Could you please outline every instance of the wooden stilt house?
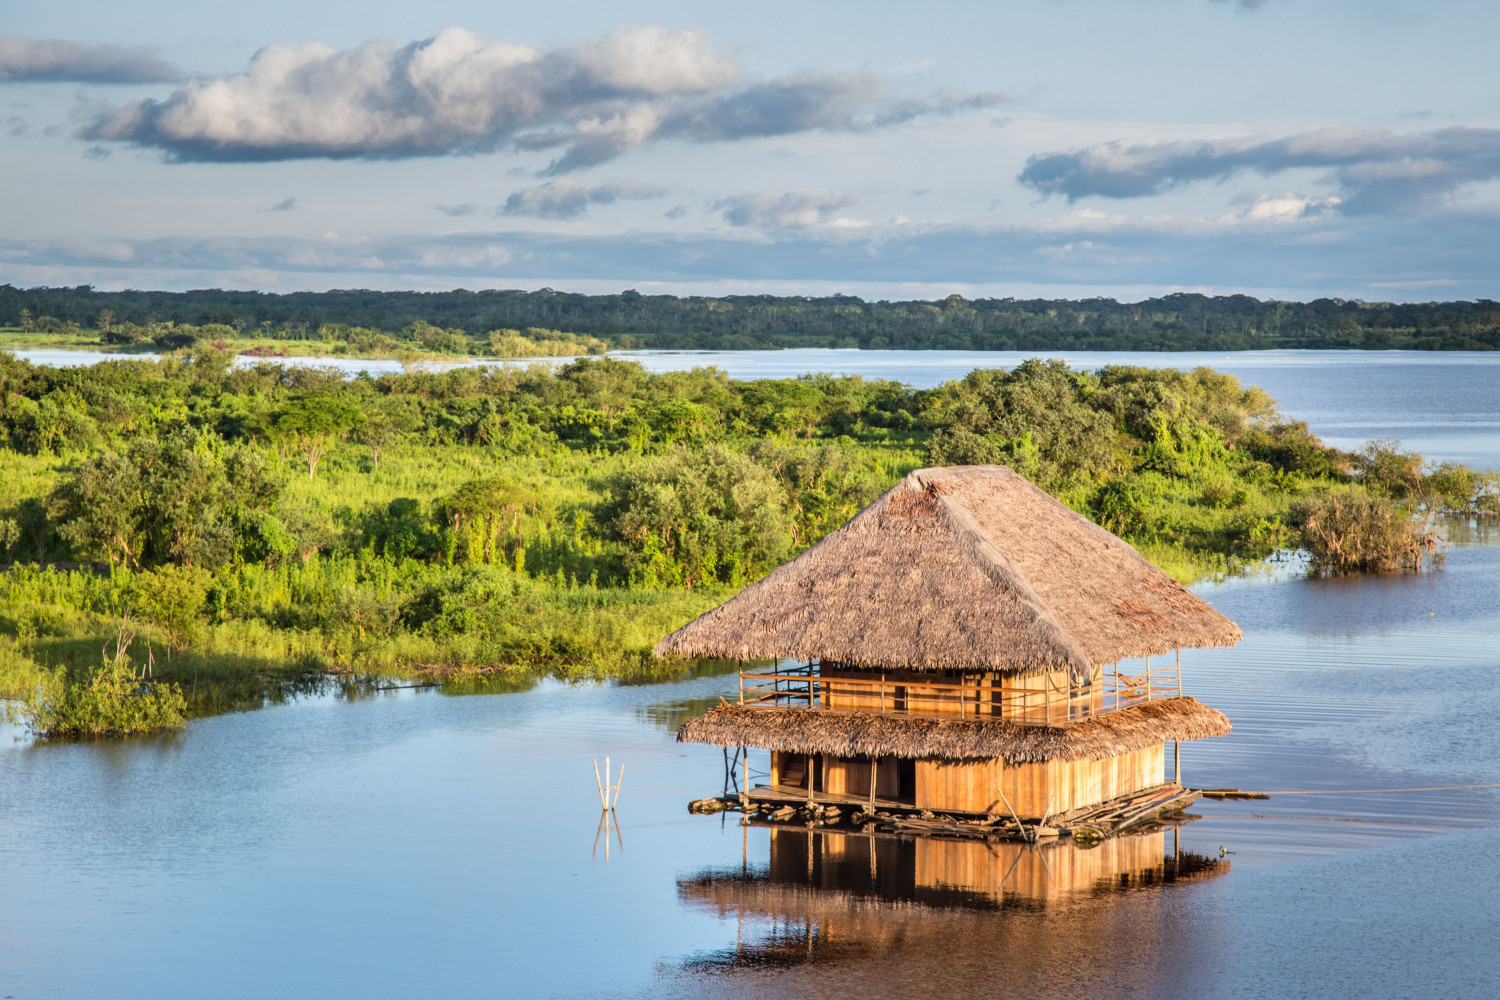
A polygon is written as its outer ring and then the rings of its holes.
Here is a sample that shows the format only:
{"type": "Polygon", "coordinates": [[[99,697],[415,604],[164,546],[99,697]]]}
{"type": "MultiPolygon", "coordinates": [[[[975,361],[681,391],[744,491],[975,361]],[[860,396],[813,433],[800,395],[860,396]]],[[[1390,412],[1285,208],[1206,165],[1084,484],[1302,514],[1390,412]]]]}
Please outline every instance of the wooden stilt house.
{"type": "Polygon", "coordinates": [[[1003,465],[918,469],[833,533],[759,582],[660,641],[656,654],[775,662],[741,672],[739,697],[683,724],[679,741],[770,750],[770,783],[746,791],[751,800],[846,803],[958,815],[999,815],[1035,823],[1046,817],[1078,817],[1152,789],[1169,792],[1178,786],[1177,743],[1227,733],[1230,723],[1221,713],[1181,694],[1179,648],[1232,645],[1242,637],[1238,626],[1142,558],[1129,544],[1077,514],[1003,465]]]}

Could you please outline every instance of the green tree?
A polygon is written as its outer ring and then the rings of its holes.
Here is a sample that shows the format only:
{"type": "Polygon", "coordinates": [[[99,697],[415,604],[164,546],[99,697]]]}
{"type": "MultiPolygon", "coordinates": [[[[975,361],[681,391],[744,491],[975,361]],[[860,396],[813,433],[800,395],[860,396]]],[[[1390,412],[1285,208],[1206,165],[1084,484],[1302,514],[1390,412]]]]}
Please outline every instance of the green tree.
{"type": "Polygon", "coordinates": [[[216,566],[225,563],[248,546],[259,545],[259,527],[280,496],[282,485],[265,467],[262,457],[246,446],[228,444],[211,432],[182,428],[163,437],[136,439],[124,453],[106,451],[85,461],[59,483],[48,499],[48,512],[60,535],[88,558],[102,556],[113,564],[135,567],[167,564],[216,566]]]}
{"type": "Polygon", "coordinates": [[[632,571],[648,582],[674,582],[691,587],[707,582],[741,583],[774,567],[789,551],[793,536],[785,491],[770,472],[750,458],[720,445],[710,445],[699,452],[680,448],[626,470],[608,481],[609,499],[599,507],[597,518],[607,535],[628,545],[626,560],[632,571]]]}
{"type": "Polygon", "coordinates": [[[535,494],[503,479],[489,478],[467,482],[437,504],[438,512],[457,542],[472,561],[494,562],[497,541],[504,535],[517,536],[526,507],[536,504],[535,494]]]}
{"type": "Polygon", "coordinates": [[[379,468],[382,453],[392,444],[408,433],[415,429],[417,422],[409,408],[394,400],[378,399],[366,405],[363,411],[363,419],[356,429],[357,438],[371,450],[372,469],[379,468]]]}
{"type": "Polygon", "coordinates": [[[306,394],[292,400],[277,410],[271,418],[269,432],[273,440],[277,442],[279,455],[294,451],[304,459],[309,479],[314,478],[319,464],[333,443],[343,438],[364,423],[363,414],[353,404],[330,391],[321,391],[306,394]]]}

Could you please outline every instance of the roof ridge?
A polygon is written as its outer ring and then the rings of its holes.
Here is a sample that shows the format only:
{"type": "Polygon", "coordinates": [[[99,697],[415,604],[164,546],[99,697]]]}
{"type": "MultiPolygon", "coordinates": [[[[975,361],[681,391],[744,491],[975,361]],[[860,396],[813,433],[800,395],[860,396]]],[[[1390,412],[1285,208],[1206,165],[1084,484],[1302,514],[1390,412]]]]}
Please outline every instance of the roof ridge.
{"type": "Polygon", "coordinates": [[[1056,666],[1088,672],[1092,665],[1090,659],[1056,618],[1050,607],[1032,587],[1029,580],[1008,556],[999,549],[966,506],[953,500],[943,491],[923,481],[921,473],[933,470],[924,469],[913,472],[909,477],[934,493],[938,509],[942,511],[956,534],[964,543],[964,550],[998,587],[1016,591],[1022,598],[1022,605],[1060,653],[1056,666]]]}

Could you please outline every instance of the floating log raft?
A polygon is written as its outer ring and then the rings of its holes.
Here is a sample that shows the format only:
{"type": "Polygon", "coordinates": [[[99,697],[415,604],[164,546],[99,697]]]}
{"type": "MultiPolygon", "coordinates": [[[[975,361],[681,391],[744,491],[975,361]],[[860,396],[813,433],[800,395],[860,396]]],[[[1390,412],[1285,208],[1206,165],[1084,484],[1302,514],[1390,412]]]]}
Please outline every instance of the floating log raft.
{"type": "Polygon", "coordinates": [[[935,813],[887,801],[828,801],[793,799],[776,789],[759,786],[742,795],[729,795],[696,800],[688,805],[693,813],[744,812],[744,821],[812,828],[839,827],[868,832],[904,835],[1029,842],[1052,838],[1072,838],[1082,842],[1097,841],[1180,813],[1198,798],[1199,792],[1170,782],[1086,808],[1032,822],[1018,822],[1014,817],[935,813]]]}

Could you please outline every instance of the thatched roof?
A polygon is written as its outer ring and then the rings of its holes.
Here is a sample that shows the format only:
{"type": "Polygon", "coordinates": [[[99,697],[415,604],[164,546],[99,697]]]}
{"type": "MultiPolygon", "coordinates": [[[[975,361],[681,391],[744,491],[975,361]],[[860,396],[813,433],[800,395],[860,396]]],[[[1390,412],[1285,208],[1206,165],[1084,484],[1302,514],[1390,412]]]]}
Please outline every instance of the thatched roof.
{"type": "Polygon", "coordinates": [[[1005,466],[965,466],[916,470],[840,528],[739,595],[661,640],[655,654],[747,659],[793,658],[888,669],[1025,671],[1045,668],[1066,669],[1081,680],[1096,665],[1187,647],[1232,645],[1242,637],[1239,627],[1148,562],[1126,542],[1075,513],[1005,466]]]}
{"type": "Polygon", "coordinates": [[[1000,718],[942,718],[827,710],[753,708],[724,703],[687,722],[678,731],[677,741],[727,746],[749,746],[794,753],[823,753],[841,757],[868,756],[909,758],[1000,759],[1011,765],[1058,760],[1107,759],[1174,740],[1192,740],[1228,734],[1231,727],[1225,715],[1189,697],[1174,697],[1108,712],[1080,722],[1059,726],[1032,726],[1000,718]]]}

